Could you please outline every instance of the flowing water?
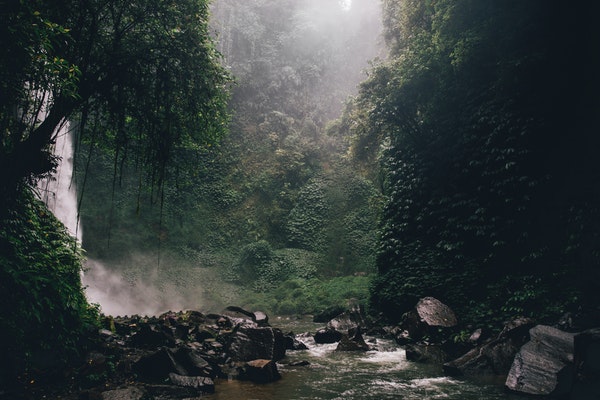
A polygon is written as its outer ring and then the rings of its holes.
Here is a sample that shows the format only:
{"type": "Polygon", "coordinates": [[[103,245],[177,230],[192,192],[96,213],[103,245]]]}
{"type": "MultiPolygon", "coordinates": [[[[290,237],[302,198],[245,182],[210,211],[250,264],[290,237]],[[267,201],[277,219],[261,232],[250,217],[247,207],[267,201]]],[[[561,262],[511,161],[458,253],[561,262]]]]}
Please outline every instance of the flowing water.
{"type": "MultiPolygon", "coordinates": [[[[428,399],[476,400],[490,399],[522,399],[522,397],[506,393],[501,382],[481,381],[476,382],[445,377],[440,368],[407,361],[403,350],[390,340],[366,338],[370,346],[378,349],[366,352],[335,352],[336,344],[315,344],[310,335],[304,336],[299,335],[299,339],[308,346],[310,350],[298,351],[288,351],[285,359],[278,366],[283,378],[277,382],[263,385],[231,380],[217,380],[216,385],[216,393],[206,397],[212,400],[238,399],[243,400],[341,400],[428,399]],[[290,363],[307,360],[311,365],[303,366],[291,366],[290,363]]],[[[272,325],[277,327],[297,329],[298,323],[289,325],[280,321],[272,321],[272,325]]],[[[313,332],[322,325],[313,324],[310,330],[313,332]]]]}
{"type": "MultiPolygon", "coordinates": [[[[468,381],[445,377],[439,368],[407,361],[404,351],[389,340],[366,338],[374,350],[366,352],[335,352],[336,344],[315,344],[310,334],[298,336],[310,349],[302,351],[288,351],[287,356],[278,366],[283,378],[277,382],[263,385],[231,380],[217,380],[216,393],[205,397],[212,400],[309,400],[334,400],[437,399],[476,400],[487,399],[522,399],[504,392],[502,382],[468,381]],[[293,367],[294,362],[305,361],[310,365],[293,367]]],[[[81,241],[81,230],[78,226],[75,189],[72,184],[72,162],[73,152],[69,124],[64,124],[58,133],[55,152],[62,157],[62,161],[53,180],[49,180],[40,186],[41,195],[50,208],[65,224],[71,233],[81,241]]],[[[314,332],[322,326],[303,320],[280,319],[271,322],[273,326],[279,327],[286,332],[314,332]]],[[[102,300],[100,288],[88,288],[88,298],[102,300]]]]}

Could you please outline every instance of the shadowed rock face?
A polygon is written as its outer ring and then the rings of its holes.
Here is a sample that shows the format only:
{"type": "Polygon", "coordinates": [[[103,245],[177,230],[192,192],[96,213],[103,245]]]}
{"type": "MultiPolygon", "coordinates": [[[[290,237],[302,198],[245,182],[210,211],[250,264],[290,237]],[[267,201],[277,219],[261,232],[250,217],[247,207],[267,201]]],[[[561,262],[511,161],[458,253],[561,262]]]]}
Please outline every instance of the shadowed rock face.
{"type": "Polygon", "coordinates": [[[514,360],[506,381],[506,386],[511,390],[534,395],[551,395],[560,396],[569,393],[573,385],[574,371],[573,361],[574,343],[574,334],[565,332],[549,326],[539,325],[530,330],[531,340],[521,347],[514,360]]]}
{"type": "Polygon", "coordinates": [[[526,318],[518,318],[507,323],[501,333],[496,337],[477,346],[458,358],[446,363],[443,365],[444,371],[447,375],[456,376],[507,375],[511,367],[515,356],[523,344],[530,340],[529,330],[533,327],[535,323],[532,319],[526,318]]]}
{"type": "Polygon", "coordinates": [[[257,359],[262,359],[279,360],[284,357],[286,348],[283,333],[278,329],[267,327],[260,328],[242,327],[232,335],[228,348],[229,355],[233,361],[249,361],[257,359]]]}

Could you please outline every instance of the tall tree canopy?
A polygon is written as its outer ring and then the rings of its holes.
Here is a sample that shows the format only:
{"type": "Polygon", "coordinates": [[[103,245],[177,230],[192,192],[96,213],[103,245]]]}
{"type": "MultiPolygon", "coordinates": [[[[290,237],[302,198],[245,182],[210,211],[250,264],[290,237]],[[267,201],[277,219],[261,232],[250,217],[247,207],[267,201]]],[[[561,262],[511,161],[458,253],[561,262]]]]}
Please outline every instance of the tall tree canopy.
{"type": "Polygon", "coordinates": [[[225,129],[228,74],[219,64],[219,56],[208,33],[208,0],[165,1],[151,0],[127,1],[74,1],[55,2],[10,0],[2,8],[0,64],[0,127],[2,138],[0,145],[0,180],[5,189],[11,189],[18,182],[35,178],[52,170],[53,162],[49,148],[54,142],[58,127],[67,119],[77,119],[82,133],[94,144],[103,144],[116,150],[116,160],[133,153],[141,164],[150,166],[155,182],[161,183],[166,165],[177,148],[192,148],[212,141],[220,136],[225,129]]]}
{"type": "Polygon", "coordinates": [[[596,14],[597,6],[589,4],[565,7],[556,1],[490,1],[466,0],[408,1],[386,0],[384,4],[385,35],[391,50],[391,59],[373,70],[355,104],[355,155],[364,156],[374,151],[370,143],[386,143],[384,158],[389,201],[385,211],[378,261],[379,275],[372,289],[372,303],[392,318],[399,318],[420,296],[437,295],[473,319],[493,319],[521,313],[544,316],[564,311],[567,305],[586,300],[593,304],[598,300],[600,253],[600,179],[598,123],[594,116],[599,110],[597,81],[599,37],[591,16],[596,14]]]}
{"type": "Polygon", "coordinates": [[[0,184],[0,325],[6,342],[0,349],[0,357],[5,361],[0,369],[0,387],[5,388],[31,373],[53,369],[56,374],[84,350],[86,339],[97,320],[97,310],[88,304],[81,283],[82,254],[65,229],[31,192],[31,185],[55,169],[57,161],[51,149],[67,120],[76,126],[81,138],[92,146],[101,146],[114,155],[114,170],[128,158],[134,160],[139,170],[148,172],[145,181],[163,187],[168,165],[182,153],[194,153],[223,134],[228,119],[226,109],[228,74],[219,64],[220,58],[208,33],[208,0],[65,1],[9,0],[0,4],[0,184]]]}

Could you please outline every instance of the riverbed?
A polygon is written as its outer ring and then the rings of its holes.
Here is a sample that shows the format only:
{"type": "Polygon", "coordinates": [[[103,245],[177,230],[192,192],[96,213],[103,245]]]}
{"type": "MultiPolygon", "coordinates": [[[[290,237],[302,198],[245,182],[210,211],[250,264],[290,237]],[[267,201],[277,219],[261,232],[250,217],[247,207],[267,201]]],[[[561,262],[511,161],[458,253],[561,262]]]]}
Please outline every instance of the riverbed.
{"type": "MultiPolygon", "coordinates": [[[[391,340],[367,337],[365,338],[373,350],[366,352],[335,352],[336,344],[316,344],[310,335],[299,335],[298,339],[306,344],[310,349],[301,351],[288,351],[286,357],[278,365],[282,379],[274,383],[260,385],[247,382],[223,379],[216,381],[216,393],[206,397],[212,400],[309,400],[368,400],[403,399],[410,400],[439,399],[462,400],[492,400],[499,399],[522,400],[522,397],[506,392],[501,381],[487,380],[474,381],[445,377],[440,367],[406,361],[405,351],[391,340]],[[307,361],[310,365],[300,366],[292,366],[295,362],[307,361]]],[[[272,322],[273,326],[282,328],[285,332],[314,332],[324,324],[314,324],[306,320],[292,320],[280,318],[272,322]]]]}

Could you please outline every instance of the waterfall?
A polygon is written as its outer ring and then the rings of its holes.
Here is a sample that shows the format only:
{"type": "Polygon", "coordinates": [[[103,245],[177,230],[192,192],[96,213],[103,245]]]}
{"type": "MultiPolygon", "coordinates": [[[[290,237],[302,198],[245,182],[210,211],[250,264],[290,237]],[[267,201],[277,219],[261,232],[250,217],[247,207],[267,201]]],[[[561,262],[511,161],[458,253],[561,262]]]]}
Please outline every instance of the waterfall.
{"type": "Polygon", "coordinates": [[[82,233],[78,217],[77,196],[75,184],[73,177],[73,164],[74,160],[73,141],[73,137],[70,123],[66,121],[61,124],[57,133],[54,152],[60,159],[56,172],[51,177],[40,182],[39,187],[41,200],[46,204],[48,208],[66,227],[69,233],[81,243],[82,239],[82,233]]]}

